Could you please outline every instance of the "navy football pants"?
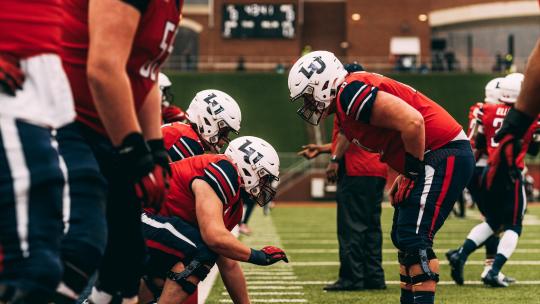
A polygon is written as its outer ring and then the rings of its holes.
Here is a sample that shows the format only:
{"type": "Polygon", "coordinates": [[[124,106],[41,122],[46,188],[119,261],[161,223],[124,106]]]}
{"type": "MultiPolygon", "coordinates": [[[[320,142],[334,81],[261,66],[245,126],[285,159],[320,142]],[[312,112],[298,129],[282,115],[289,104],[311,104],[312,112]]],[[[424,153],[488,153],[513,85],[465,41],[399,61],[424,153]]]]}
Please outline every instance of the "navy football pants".
{"type": "Polygon", "coordinates": [[[62,275],[62,266],[59,256],[59,248],[62,235],[62,203],[64,179],[59,160],[57,145],[49,129],[30,124],[22,121],[0,116],[0,284],[28,292],[32,295],[31,303],[46,303],[48,298],[54,293],[62,275]]]}
{"type": "Polygon", "coordinates": [[[461,140],[452,142],[436,150],[427,153],[425,157],[426,170],[424,175],[418,177],[409,197],[395,209],[391,236],[394,245],[402,251],[414,251],[432,247],[435,234],[441,227],[451,211],[455,202],[469,181],[473,173],[475,160],[469,142],[461,140]]]}

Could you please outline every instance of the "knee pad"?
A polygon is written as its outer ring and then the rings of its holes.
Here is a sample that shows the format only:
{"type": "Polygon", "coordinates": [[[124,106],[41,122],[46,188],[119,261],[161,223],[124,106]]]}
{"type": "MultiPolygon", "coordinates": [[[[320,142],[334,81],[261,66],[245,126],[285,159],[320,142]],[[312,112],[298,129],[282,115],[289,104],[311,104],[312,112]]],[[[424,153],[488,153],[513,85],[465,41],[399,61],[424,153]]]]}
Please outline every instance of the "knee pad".
{"type": "Polygon", "coordinates": [[[196,276],[200,281],[204,280],[210,271],[211,267],[200,262],[196,260],[194,260],[185,267],[184,271],[179,273],[171,271],[167,272],[167,278],[175,282],[182,287],[183,290],[190,295],[194,293],[196,289],[196,285],[186,279],[191,276],[196,276]]]}
{"type": "Polygon", "coordinates": [[[435,259],[437,258],[432,248],[424,248],[415,250],[407,251],[400,251],[398,254],[398,259],[400,264],[404,265],[408,269],[411,265],[419,264],[424,274],[417,275],[413,277],[410,277],[410,282],[404,282],[415,284],[431,280],[437,282],[439,281],[439,274],[432,271],[429,266],[429,260],[435,259]]]}

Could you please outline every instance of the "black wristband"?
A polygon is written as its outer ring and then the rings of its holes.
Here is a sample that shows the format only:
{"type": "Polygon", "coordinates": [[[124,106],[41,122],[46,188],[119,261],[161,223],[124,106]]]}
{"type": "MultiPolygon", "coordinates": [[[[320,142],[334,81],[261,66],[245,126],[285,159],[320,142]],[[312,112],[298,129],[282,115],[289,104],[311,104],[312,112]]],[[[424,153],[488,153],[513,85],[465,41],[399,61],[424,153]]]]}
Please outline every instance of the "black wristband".
{"type": "Polygon", "coordinates": [[[339,163],[340,159],[340,157],[339,159],[336,155],[332,155],[330,159],[330,162],[335,163],[339,163]]]}
{"type": "Polygon", "coordinates": [[[425,169],[424,164],[425,163],[411,154],[406,152],[405,157],[405,172],[404,174],[407,178],[415,180],[417,177],[423,174],[425,169]]]}
{"type": "Polygon", "coordinates": [[[137,179],[145,175],[153,169],[153,158],[142,134],[134,132],[127,135],[123,140],[121,145],[116,148],[119,164],[126,173],[130,175],[130,177],[137,179]]]}
{"type": "Polygon", "coordinates": [[[266,265],[268,264],[267,260],[266,255],[263,251],[251,248],[251,253],[249,258],[248,261],[250,263],[258,265],[266,265]]]}
{"type": "Polygon", "coordinates": [[[507,124],[509,132],[518,138],[522,138],[525,134],[535,119],[535,117],[532,117],[514,107],[511,108],[506,116],[504,123],[507,124]]]}

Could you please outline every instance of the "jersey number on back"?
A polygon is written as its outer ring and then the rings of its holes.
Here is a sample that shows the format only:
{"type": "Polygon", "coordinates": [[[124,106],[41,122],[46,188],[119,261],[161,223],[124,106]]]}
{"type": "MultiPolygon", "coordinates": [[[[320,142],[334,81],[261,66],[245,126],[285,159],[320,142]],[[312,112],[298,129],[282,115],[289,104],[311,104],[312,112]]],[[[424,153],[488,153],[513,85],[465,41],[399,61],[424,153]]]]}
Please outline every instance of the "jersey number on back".
{"type": "Polygon", "coordinates": [[[140,68],[140,75],[146,78],[150,78],[154,81],[156,81],[159,67],[168,56],[172,52],[175,39],[177,26],[173,22],[167,21],[165,25],[163,36],[159,46],[160,50],[160,54],[156,57],[148,61],[140,68]]]}
{"type": "Polygon", "coordinates": [[[503,125],[504,117],[498,117],[493,120],[494,135],[491,139],[491,146],[495,148],[496,147],[500,144],[494,141],[494,137],[503,125]]]}

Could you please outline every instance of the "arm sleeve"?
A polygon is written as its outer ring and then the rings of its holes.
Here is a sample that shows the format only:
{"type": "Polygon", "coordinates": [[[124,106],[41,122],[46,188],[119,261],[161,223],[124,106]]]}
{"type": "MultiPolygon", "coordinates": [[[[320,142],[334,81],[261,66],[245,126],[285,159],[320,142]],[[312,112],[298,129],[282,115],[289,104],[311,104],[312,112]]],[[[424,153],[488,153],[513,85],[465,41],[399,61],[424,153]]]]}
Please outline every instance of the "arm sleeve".
{"type": "Polygon", "coordinates": [[[343,113],[357,121],[365,123],[369,123],[372,110],[378,92],[378,88],[370,84],[359,81],[353,81],[345,86],[340,96],[340,103],[343,113]]]}
{"type": "Polygon", "coordinates": [[[207,182],[212,188],[220,199],[224,205],[228,205],[233,203],[239,196],[239,179],[238,174],[234,166],[229,161],[221,160],[215,163],[210,163],[204,170],[205,174],[200,178],[207,182]]]}
{"type": "Polygon", "coordinates": [[[142,15],[146,10],[149,4],[150,0],[120,0],[136,8],[141,14],[142,15]]]}
{"type": "Polygon", "coordinates": [[[191,138],[186,136],[182,136],[176,141],[168,151],[168,153],[172,161],[177,161],[194,156],[204,154],[204,149],[201,144],[201,143],[191,138]]]}
{"type": "Polygon", "coordinates": [[[476,117],[475,117],[477,125],[478,125],[477,129],[479,134],[484,134],[483,120],[484,114],[483,108],[484,107],[480,106],[476,114],[476,117]]]}

